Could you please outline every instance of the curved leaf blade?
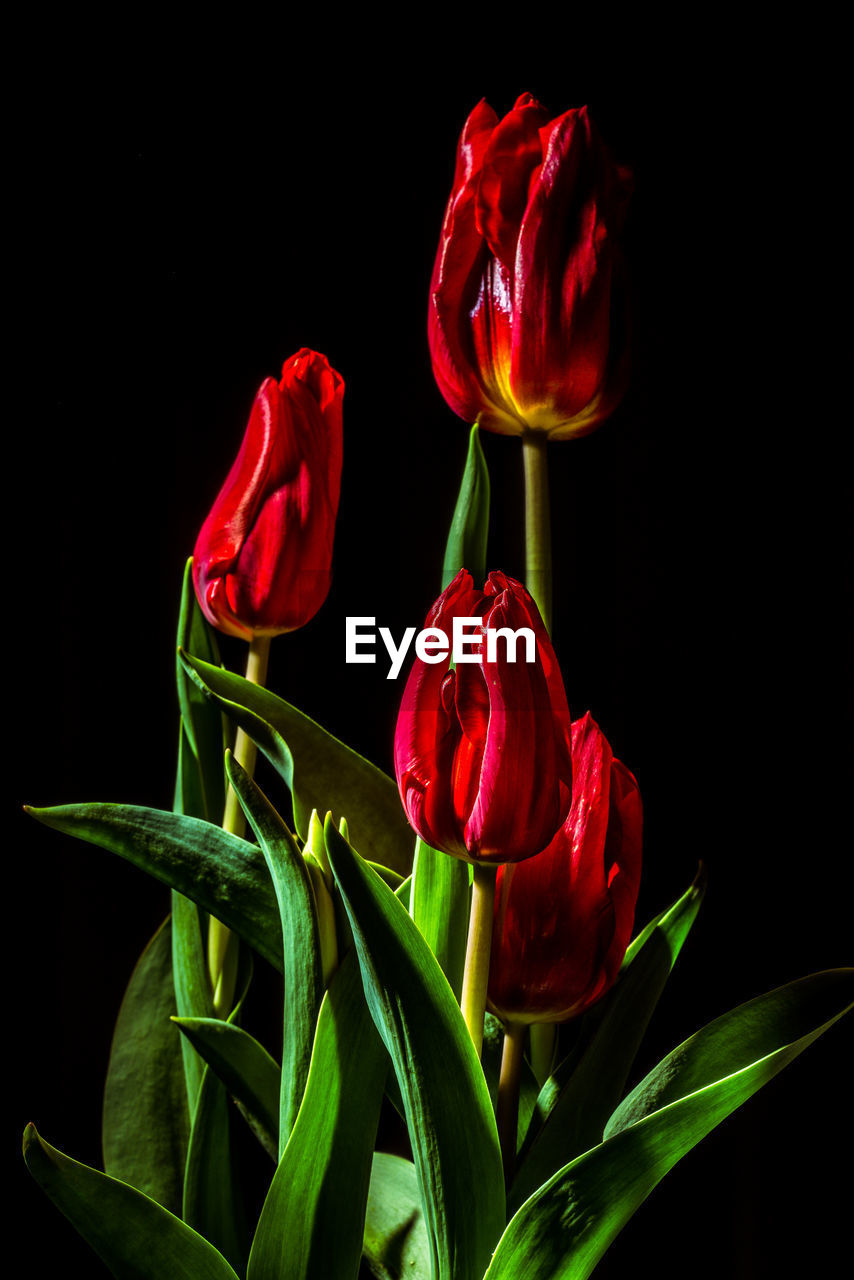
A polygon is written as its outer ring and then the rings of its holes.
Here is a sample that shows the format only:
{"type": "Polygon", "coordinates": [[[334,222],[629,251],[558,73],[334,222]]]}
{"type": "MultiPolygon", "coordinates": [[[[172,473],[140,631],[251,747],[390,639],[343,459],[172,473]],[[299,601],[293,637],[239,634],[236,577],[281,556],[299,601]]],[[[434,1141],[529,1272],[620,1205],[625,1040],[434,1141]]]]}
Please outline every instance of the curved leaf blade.
{"type": "Polygon", "coordinates": [[[282,777],[292,794],[296,831],[306,841],[312,809],[323,815],[330,808],[347,819],[353,843],[365,856],[406,876],[411,871],[413,834],[401,805],[395,781],[294,707],[257,684],[186,654],[182,658],[190,675],[256,743],[282,777]]]}
{"type": "Polygon", "coordinates": [[[366,1007],[356,955],[351,951],[336,973],[323,999],[303,1103],[265,1201],[251,1251],[247,1280],[353,1280],[359,1269],[372,1157],[388,1060],[366,1007]]]}
{"type": "Polygon", "coordinates": [[[278,970],[282,969],[281,932],[277,902],[263,855],[258,847],[202,820],[140,806],[86,803],[43,808],[26,807],[30,814],[44,824],[115,853],[190,898],[237,933],[278,970]]]}
{"type": "Polygon", "coordinates": [[[416,1169],[413,1162],[391,1154],[376,1152],[373,1159],[366,1214],[363,1253],[365,1263],[376,1280],[431,1280],[431,1254],[422,1212],[416,1169]]]}
{"type": "Polygon", "coordinates": [[[232,1023],[213,1018],[175,1017],[173,1021],[201,1057],[218,1077],[244,1113],[251,1127],[274,1160],[278,1159],[279,1107],[281,1069],[264,1047],[244,1029],[232,1023]]]}
{"type": "Polygon", "coordinates": [[[279,1155],[283,1152],[303,1099],[323,990],[323,973],[314,895],[306,865],[293,837],[276,811],[239,763],[229,754],[226,765],[228,776],[261,847],[274,887],[279,907],[282,937],[284,984],[284,1024],[279,1121],[279,1155]]]}
{"type": "Polygon", "coordinates": [[[482,583],[486,576],[490,491],[489,475],[479,436],[479,430],[476,423],[470,431],[466,464],[452,519],[444,556],[442,582],[442,591],[448,586],[463,566],[471,572],[476,583],[482,583]]]}
{"type": "Polygon", "coordinates": [[[418,838],[416,842],[409,912],[444,972],[458,1002],[461,994],[470,905],[469,865],[432,848],[418,838]]]}
{"type": "Polygon", "coordinates": [[[177,652],[186,649],[218,668],[221,664],[215,633],[198,607],[192,577],[192,557],[186,563],[183,580],[176,643],[176,684],[182,724],[189,750],[188,766],[192,760],[192,777],[184,776],[185,801],[191,801],[181,811],[217,824],[221,820],[225,802],[225,776],[223,759],[228,740],[225,721],[221,712],[202,692],[188,674],[177,652]]]}
{"type": "Polygon", "coordinates": [[[496,1126],[483,1074],[459,1008],[442,971],[404,906],[327,821],[325,831],[327,851],[352,928],[367,1002],[375,1024],[391,1056],[403,1102],[416,1165],[437,1280],[480,1280],[505,1220],[503,1176],[496,1126]]]}
{"type": "Polygon", "coordinates": [[[180,1212],[184,1169],[190,1127],[180,1042],[169,1020],[175,1009],[172,975],[170,922],[168,918],[149,942],[136,965],[123,998],[113,1036],[103,1102],[103,1151],[105,1172],[149,1196],[171,1212],[180,1212]]]}
{"type": "Polygon", "coordinates": [[[23,1155],[32,1176],[119,1280],[163,1280],[164,1275],[177,1280],[238,1280],[233,1269],[211,1244],[153,1200],[120,1181],[67,1157],[42,1139],[31,1124],[24,1133],[23,1155]]]}
{"type": "Polygon", "coordinates": [[[705,891],[705,880],[701,875],[675,903],[646,927],[630,949],[629,957],[611,991],[588,1015],[583,1051],[562,1062],[541,1089],[507,1203],[511,1214],[557,1170],[601,1140],[606,1122],[619,1100],[642,1039],[672,968],[699,910],[705,891]]]}
{"type": "Polygon", "coordinates": [[[500,1242],[484,1280],[586,1280],[614,1238],[667,1172],[702,1138],[820,1036],[854,1004],[854,969],[814,974],[732,1010],[703,1029],[663,1060],[620,1106],[609,1123],[605,1141],[563,1168],[516,1213],[500,1242]]]}
{"type": "Polygon", "coordinates": [[[241,1193],[233,1161],[230,1108],[226,1089],[214,1072],[208,1067],[203,1075],[193,1119],[185,1171],[182,1216],[185,1222],[212,1243],[241,1275],[244,1271],[247,1242],[241,1193]]]}

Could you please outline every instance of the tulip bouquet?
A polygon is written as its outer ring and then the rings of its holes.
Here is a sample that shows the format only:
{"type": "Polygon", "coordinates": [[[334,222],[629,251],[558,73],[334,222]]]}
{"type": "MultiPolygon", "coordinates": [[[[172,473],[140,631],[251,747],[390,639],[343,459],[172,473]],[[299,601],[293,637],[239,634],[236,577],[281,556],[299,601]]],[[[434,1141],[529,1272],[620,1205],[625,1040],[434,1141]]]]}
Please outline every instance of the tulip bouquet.
{"type": "Polygon", "coordinates": [[[548,441],[569,441],[598,427],[617,404],[627,379],[627,325],[620,234],[631,186],[583,108],[553,118],[527,93],[503,119],[481,102],[464,125],[429,293],[429,344],[436,381],[449,406],[471,426],[466,462],[442,559],[442,593],[424,583],[425,620],[398,704],[391,777],[313,720],[310,687],[296,706],[265,687],[272,639],[311,624],[329,593],[342,472],[344,382],[323,355],[303,347],[258,391],[239,453],[200,532],[184,578],[177,633],[178,760],[172,811],[127,804],[71,804],[30,810],[41,823],[115,853],[170,888],[172,909],[132,971],[116,1024],[103,1102],[104,1171],[76,1162],[28,1127],[23,1148],[30,1173],[117,1277],[273,1280],[584,1280],[656,1185],[690,1149],[852,1007],[854,970],[824,971],[768,992],[700,1027],[636,1083],[632,1069],[647,1027],[704,898],[702,867],[681,896],[637,927],[643,819],[640,785],[589,713],[570,715],[574,684],[552,647],[548,441]],[[524,583],[489,561],[490,483],[479,431],[520,437],[525,493],[524,583]],[[247,995],[259,969],[282,975],[275,1041],[251,1024],[247,995]],[[244,675],[221,664],[217,631],[248,644],[244,675]],[[260,1203],[248,1205],[246,1160],[260,1170],[260,1203]],[[258,752],[267,761],[269,783],[255,782],[258,752]]]}

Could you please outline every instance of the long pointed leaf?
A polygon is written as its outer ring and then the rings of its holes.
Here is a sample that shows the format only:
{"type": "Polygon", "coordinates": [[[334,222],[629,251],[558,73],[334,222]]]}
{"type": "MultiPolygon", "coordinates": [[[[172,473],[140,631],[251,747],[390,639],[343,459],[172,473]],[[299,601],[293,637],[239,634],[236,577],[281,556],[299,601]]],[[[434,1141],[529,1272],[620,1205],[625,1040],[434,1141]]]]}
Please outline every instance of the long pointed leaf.
{"type": "Polygon", "coordinates": [[[292,793],[296,831],[306,841],[312,809],[321,814],[332,808],[337,817],[346,816],[354,846],[366,857],[406,875],[411,871],[413,835],[405,816],[394,781],[294,707],[262,687],[188,655],[182,655],[188,671],[219,705],[257,744],[283,778],[292,793]]]}
{"type": "Polygon", "coordinates": [[[819,973],[782,987],[725,1014],[675,1050],[631,1093],[609,1122],[606,1140],[565,1167],[521,1207],[508,1226],[487,1273],[486,1280],[586,1280],[614,1238],[666,1173],[702,1138],[836,1022],[854,1004],[854,969],[819,973]]]}
{"type": "Polygon", "coordinates": [[[185,1173],[182,1218],[216,1247],[242,1275],[248,1250],[240,1186],[233,1164],[230,1124],[230,1108],[227,1091],[216,1075],[208,1067],[204,1072],[193,1119],[185,1173]]]}
{"type": "MultiPolygon", "coordinates": [[[[176,656],[176,682],[182,724],[195,765],[192,794],[192,807],[184,807],[181,811],[214,823],[220,822],[224,810],[225,796],[224,752],[229,743],[225,722],[221,712],[203,693],[189,676],[180,658],[176,656]]],[[[220,658],[215,634],[198,606],[192,580],[192,558],[185,565],[177,634],[176,650],[189,650],[211,665],[220,666],[220,658]]]]}
{"type": "Polygon", "coordinates": [[[337,972],[323,1000],[303,1104],[263,1206],[250,1257],[247,1280],[354,1280],[359,1270],[372,1154],[389,1060],[366,1008],[356,954],[351,951],[337,972]]]}
{"type": "MultiPolygon", "coordinates": [[[[177,1011],[182,1016],[205,1017],[213,1015],[213,1003],[203,933],[203,920],[196,903],[173,889],[171,893],[172,905],[172,969],[177,1011]]],[[[173,808],[175,813],[202,818],[207,816],[199,762],[193,753],[182,718],[179,728],[179,754],[173,808]]],[[[186,1086],[190,1113],[194,1112],[205,1064],[188,1041],[182,1037],[181,1042],[186,1086]]]]}
{"type": "Polygon", "coordinates": [[[442,591],[446,588],[462,567],[471,572],[477,584],[486,578],[487,544],[490,498],[489,474],[479,438],[479,430],[476,423],[471,429],[465,469],[453,516],[445,551],[442,581],[442,591]]]}
{"type": "Polygon", "coordinates": [[[279,1109],[281,1069],[264,1047],[245,1030],[229,1022],[213,1018],[188,1018],[176,1017],[173,1021],[199,1054],[215,1073],[241,1108],[254,1131],[273,1159],[278,1159],[279,1109]]]}
{"type": "Polygon", "coordinates": [[[153,936],[137,963],[126,990],[114,1032],[105,1087],[103,1110],[103,1153],[106,1172],[139,1190],[171,1211],[180,1212],[184,1169],[189,1133],[189,1117],[180,1044],[169,1018],[175,1011],[171,958],[171,931],[168,919],[153,936]]]}
{"type": "Polygon", "coordinates": [[[28,810],[33,817],[47,825],[115,853],[189,897],[232,929],[281,972],[282,965],[281,931],[276,898],[262,852],[256,846],[201,820],[139,806],[86,803],[28,810]]]}
{"type": "Polygon", "coordinates": [[[291,834],[278,814],[261,791],[235,759],[228,755],[226,772],[263,851],[279,905],[283,943],[284,987],[284,1025],[279,1124],[279,1155],[284,1151],[304,1095],[318,1015],[323,993],[323,975],[316,910],[308,870],[291,834]]]}
{"type": "Polygon", "coordinates": [[[423,1217],[416,1170],[412,1162],[391,1154],[376,1152],[373,1159],[366,1215],[363,1252],[366,1265],[376,1280],[430,1280],[431,1262],[429,1243],[423,1217]]]}
{"type": "Polygon", "coordinates": [[[24,1134],[24,1155],[29,1171],[49,1197],[99,1255],[119,1280],[237,1280],[234,1270],[210,1243],[149,1197],[118,1180],[67,1157],[44,1141],[30,1124],[24,1134]]]}
{"type": "Polygon", "coordinates": [[[496,1127],[482,1070],[453,994],[442,971],[404,906],[327,821],[325,831],[327,851],[352,927],[368,1006],[375,1024],[390,1053],[403,1100],[417,1170],[437,1280],[480,1280],[504,1221],[504,1187],[496,1127]]]}
{"type": "Polygon", "coordinates": [[[589,1014],[590,1025],[582,1052],[560,1066],[542,1088],[509,1197],[511,1214],[558,1169],[601,1140],[605,1125],[619,1100],[644,1033],[678,955],[699,910],[705,890],[705,879],[699,876],[686,892],[643,933],[610,993],[589,1014]]]}
{"type": "Polygon", "coordinates": [[[458,1001],[461,993],[468,927],[470,892],[468,864],[433,849],[418,838],[416,844],[409,909],[410,914],[436,957],[458,1001]]]}

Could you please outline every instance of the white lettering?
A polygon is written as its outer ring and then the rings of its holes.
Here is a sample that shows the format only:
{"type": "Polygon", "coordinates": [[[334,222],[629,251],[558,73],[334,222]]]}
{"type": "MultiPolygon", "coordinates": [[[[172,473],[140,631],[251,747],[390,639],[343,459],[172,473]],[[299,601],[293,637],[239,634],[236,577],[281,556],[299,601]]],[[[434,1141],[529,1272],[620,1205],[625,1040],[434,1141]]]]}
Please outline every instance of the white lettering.
{"type": "Polygon", "coordinates": [[[357,652],[357,645],[375,644],[375,636],[360,635],[358,630],[359,626],[374,626],[376,617],[352,617],[348,616],[345,620],[345,659],[346,663],[376,663],[376,654],[361,654],[357,652]]]}
{"type": "Polygon", "coordinates": [[[396,679],[399,673],[407,651],[416,632],[416,627],[406,628],[400,647],[396,648],[390,630],[381,626],[379,633],[384,642],[391,659],[391,666],[387,675],[387,679],[396,679]]]}
{"type": "Polygon", "coordinates": [[[510,663],[516,663],[517,640],[524,636],[525,644],[525,663],[533,663],[536,659],[536,642],[533,630],[526,627],[522,627],[515,631],[508,627],[497,628],[487,628],[486,661],[491,664],[497,661],[497,645],[498,637],[503,636],[506,642],[506,660],[510,663]]]}
{"type": "Polygon", "coordinates": [[[482,663],[482,653],[466,653],[466,646],[472,646],[481,642],[483,637],[482,618],[478,617],[453,617],[453,660],[458,665],[464,663],[482,663]],[[476,627],[480,629],[477,635],[467,635],[465,629],[468,627],[476,627]]]}
{"type": "MultiPolygon", "coordinates": [[[[510,628],[485,628],[481,616],[453,618],[453,644],[444,630],[432,626],[417,633],[415,627],[407,627],[398,646],[389,628],[380,626],[379,632],[390,659],[387,679],[397,679],[414,638],[417,659],[429,664],[437,664],[447,659],[450,651],[455,664],[484,662],[482,641],[486,637],[485,662],[494,663],[498,660],[498,637],[504,637],[506,662],[516,663],[520,637],[525,641],[525,663],[537,662],[536,637],[532,629],[524,627],[514,630],[510,628]],[[479,652],[470,652],[477,645],[479,652]]],[[[375,664],[377,660],[375,652],[360,652],[361,648],[375,646],[377,636],[365,628],[374,628],[375,617],[345,617],[345,659],[347,663],[375,664]]]]}
{"type": "Polygon", "coordinates": [[[426,628],[418,634],[415,645],[417,657],[428,664],[435,664],[440,662],[447,656],[449,649],[449,643],[447,635],[441,628],[426,628]]]}

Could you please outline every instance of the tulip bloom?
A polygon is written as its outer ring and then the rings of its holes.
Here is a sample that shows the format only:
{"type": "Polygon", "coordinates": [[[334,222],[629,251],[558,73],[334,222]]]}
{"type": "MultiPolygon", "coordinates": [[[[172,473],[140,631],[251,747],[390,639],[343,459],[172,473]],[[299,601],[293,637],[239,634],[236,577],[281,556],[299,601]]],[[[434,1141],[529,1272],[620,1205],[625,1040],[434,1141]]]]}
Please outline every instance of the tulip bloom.
{"type": "Polygon", "coordinates": [[[569,817],[550,845],[534,859],[498,871],[488,995],[489,1007],[507,1023],[560,1022],[583,1012],[607,991],[616,978],[630,939],[641,870],[642,808],[638,786],[632,774],[616,758],[590,713],[572,724],[573,800],[569,817]]]}
{"type": "Polygon", "coordinates": [[[455,174],[431,281],[428,331],[435,378],[449,406],[464,419],[499,433],[518,435],[530,430],[560,439],[583,435],[597,426],[612,410],[622,393],[625,369],[624,305],[620,291],[616,237],[622,223],[630,189],[629,170],[616,166],[584,108],[573,109],[552,120],[531,94],[523,94],[502,120],[484,100],[470,114],[459,141],[455,174]]]}
{"type": "Polygon", "coordinates": [[[280,382],[267,377],[257,393],[241,448],[196,542],[193,560],[194,583],[200,606],[210,622],[224,632],[251,640],[255,636],[271,636],[299,628],[313,617],[326,598],[331,580],[331,561],[342,464],[342,400],[345,383],[322,355],[304,348],[284,363],[280,382]]]}
{"type": "MultiPolygon", "coordinates": [[[[521,583],[497,571],[490,574],[482,592],[475,591],[471,575],[463,569],[431,608],[425,626],[451,633],[453,617],[478,617],[485,629],[530,627],[535,639],[534,662],[525,662],[524,644],[512,662],[502,637],[497,637],[494,661],[458,662],[452,671],[448,651],[428,662],[417,657],[407,682],[395,734],[395,768],[401,799],[412,826],[427,844],[470,862],[498,863],[528,858],[545,848],[562,824],[570,807],[572,777],[569,710],[557,659],[535,603],[521,583]]],[[[471,652],[486,658],[483,636],[471,652]]]]}

